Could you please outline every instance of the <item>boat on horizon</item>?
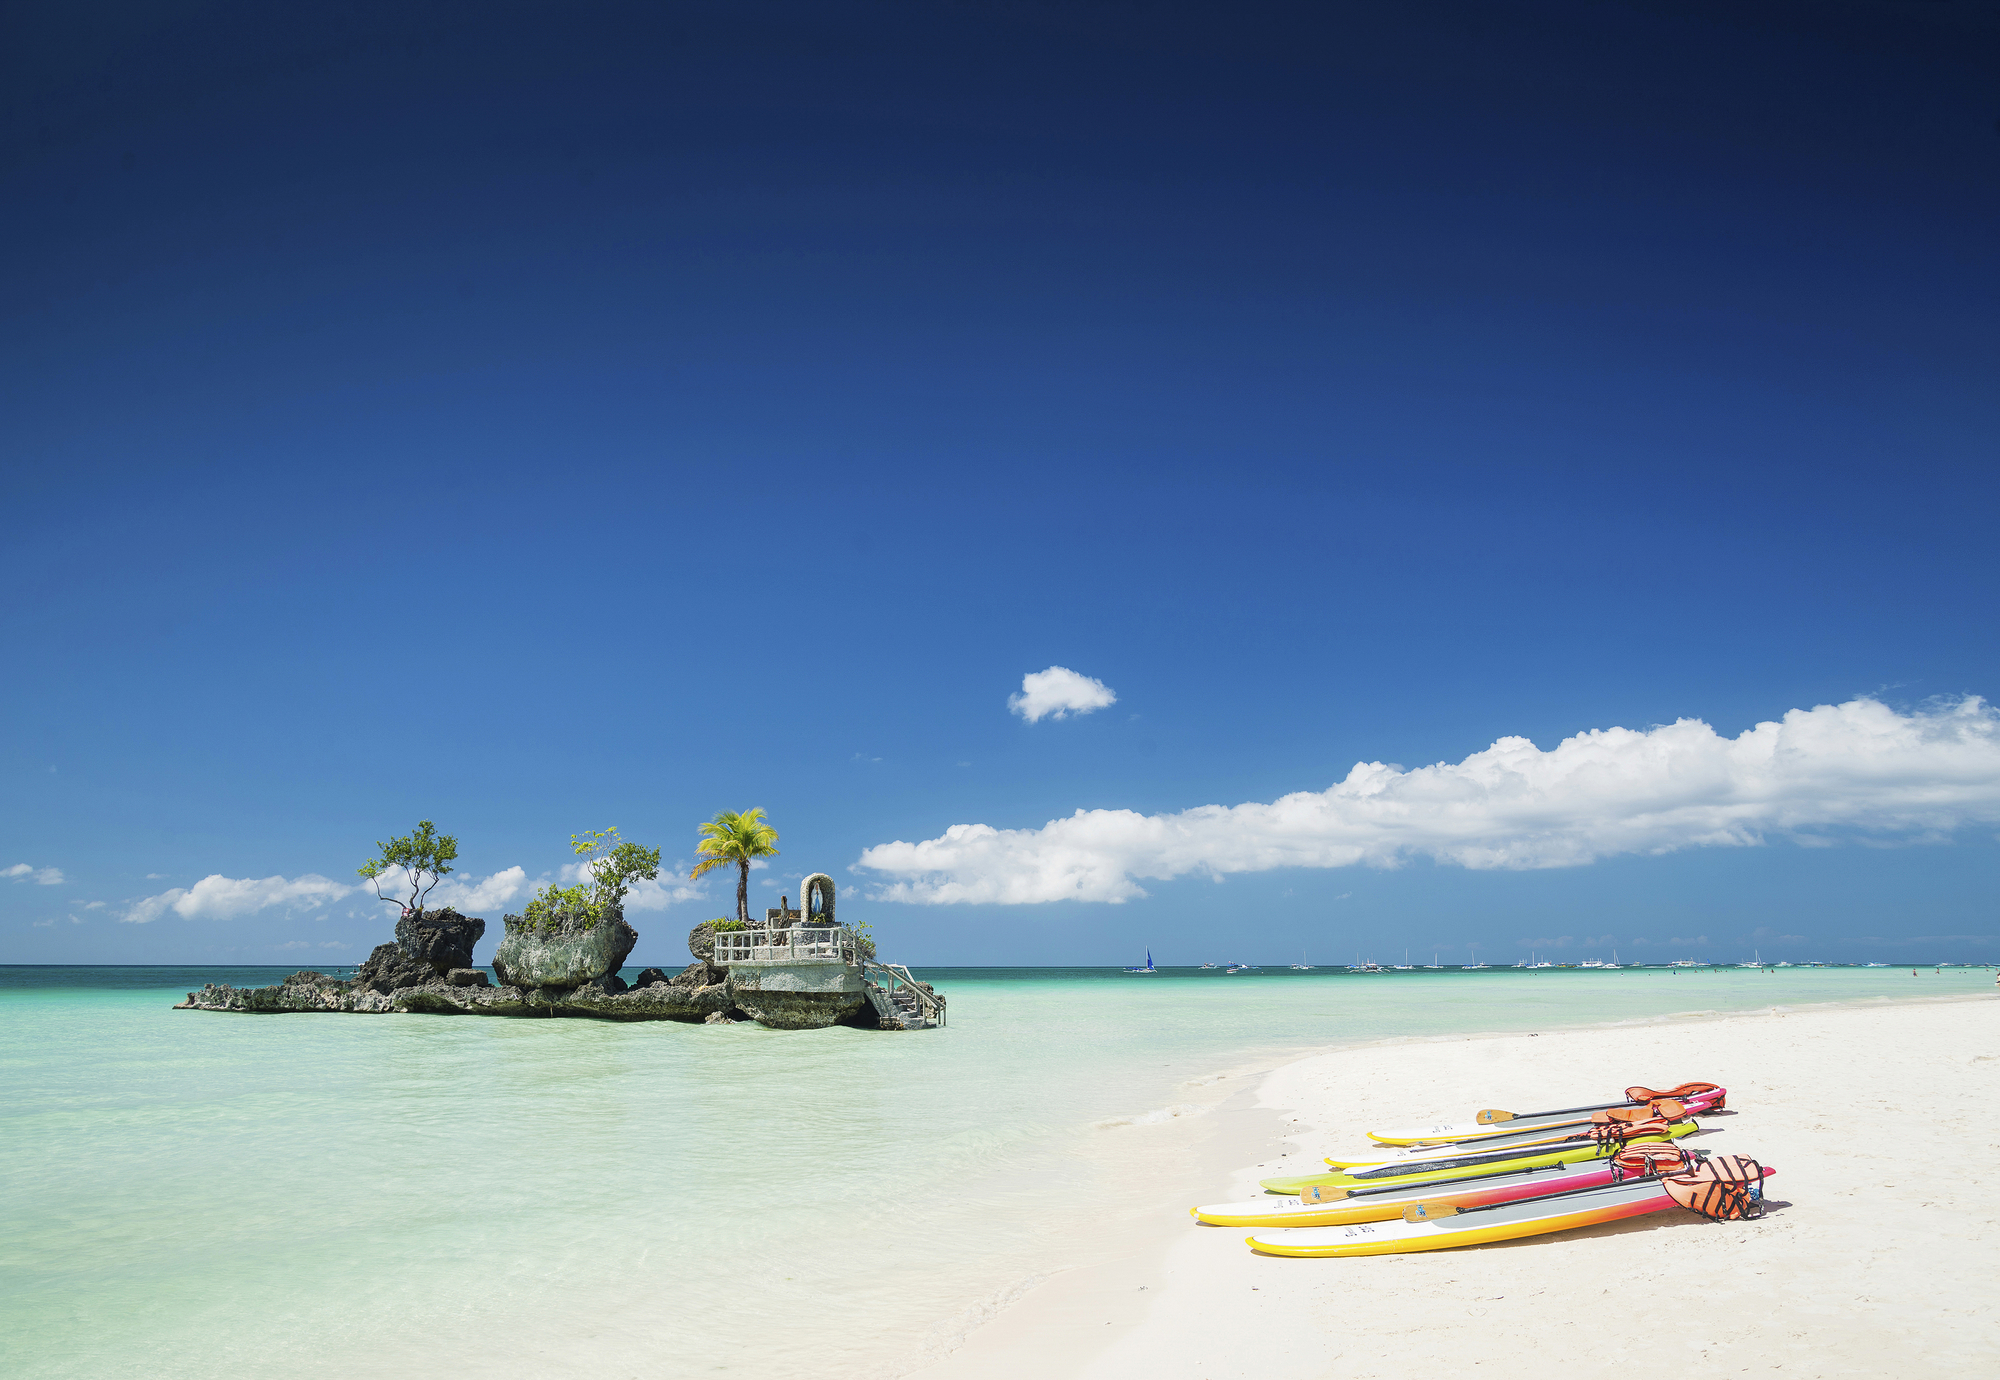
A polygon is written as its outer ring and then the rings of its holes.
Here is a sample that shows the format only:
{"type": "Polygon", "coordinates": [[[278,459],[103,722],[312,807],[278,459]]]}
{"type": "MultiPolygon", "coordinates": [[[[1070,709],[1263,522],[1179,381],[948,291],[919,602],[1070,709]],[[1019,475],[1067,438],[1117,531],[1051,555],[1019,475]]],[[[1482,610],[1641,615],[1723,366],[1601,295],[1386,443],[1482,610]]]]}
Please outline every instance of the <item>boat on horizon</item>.
{"type": "Polygon", "coordinates": [[[1143,967],[1130,967],[1123,969],[1124,973],[1139,975],[1154,975],[1156,970],[1148,947],[1145,956],[1145,963],[1143,967]]]}
{"type": "Polygon", "coordinates": [[[1306,949],[1302,947],[1301,962],[1289,966],[1294,971],[1315,971],[1314,966],[1306,962],[1306,949]]]}

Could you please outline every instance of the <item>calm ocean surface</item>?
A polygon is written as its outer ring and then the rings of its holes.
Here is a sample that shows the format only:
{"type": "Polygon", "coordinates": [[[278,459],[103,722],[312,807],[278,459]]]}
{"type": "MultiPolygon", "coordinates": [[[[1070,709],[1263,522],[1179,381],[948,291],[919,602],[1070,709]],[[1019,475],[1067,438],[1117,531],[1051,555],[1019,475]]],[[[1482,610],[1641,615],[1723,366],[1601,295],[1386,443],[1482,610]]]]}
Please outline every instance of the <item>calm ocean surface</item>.
{"type": "MultiPolygon", "coordinates": [[[[1404,1036],[1523,1030],[1783,1005],[1985,992],[1993,976],[1981,970],[1846,969],[1667,973],[1654,970],[1383,974],[1167,971],[1143,979],[1100,970],[925,970],[952,1002],[949,1029],[906,1033],[407,1016],[233,1015],[168,1009],[201,981],[275,982],[286,969],[0,968],[0,1203],[0,1372],[12,1377],[426,1375],[896,1374],[969,1321],[984,1302],[1045,1268],[1077,1215],[1117,1202],[1120,1138],[1147,1121],[1207,1107],[1250,1074],[1310,1048],[1404,1036]]],[[[1703,1070],[1633,1069],[1633,1080],[1676,1082],[1703,1070]]],[[[1615,1095],[1615,1088],[1550,1089],[1568,1101],[1615,1095]]],[[[1411,1119],[1470,1109],[1411,1107],[1411,1119]]]]}

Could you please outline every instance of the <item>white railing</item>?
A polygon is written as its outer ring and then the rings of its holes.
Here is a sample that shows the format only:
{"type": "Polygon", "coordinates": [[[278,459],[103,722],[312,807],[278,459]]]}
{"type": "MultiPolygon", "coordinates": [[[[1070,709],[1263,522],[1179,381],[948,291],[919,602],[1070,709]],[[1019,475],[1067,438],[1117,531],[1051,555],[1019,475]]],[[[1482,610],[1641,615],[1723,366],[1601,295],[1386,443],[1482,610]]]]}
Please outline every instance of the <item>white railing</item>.
{"type": "Polygon", "coordinates": [[[844,926],[822,928],[754,929],[718,932],[714,935],[715,949],[713,962],[720,967],[739,962],[775,961],[855,962],[855,935],[844,926]]]}

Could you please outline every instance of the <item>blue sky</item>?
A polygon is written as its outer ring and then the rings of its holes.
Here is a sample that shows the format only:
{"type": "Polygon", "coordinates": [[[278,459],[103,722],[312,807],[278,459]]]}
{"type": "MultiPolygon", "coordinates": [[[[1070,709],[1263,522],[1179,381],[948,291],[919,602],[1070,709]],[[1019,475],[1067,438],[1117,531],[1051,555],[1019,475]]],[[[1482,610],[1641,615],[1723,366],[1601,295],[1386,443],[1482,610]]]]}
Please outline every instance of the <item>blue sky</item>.
{"type": "MultiPolygon", "coordinates": [[[[353,962],[387,934],[387,907],[296,890],[301,876],[348,883],[373,842],[427,817],[459,836],[468,875],[553,873],[573,832],[612,824],[684,861],[715,810],[764,806],[784,836],[771,881],[825,869],[896,954],[921,963],[1279,960],[1618,947],[1624,956],[2000,958],[1990,714],[1896,779],[1944,792],[1914,814],[1859,776],[1789,778],[1728,842],[1690,826],[1527,867],[1388,848],[1351,865],[1223,867],[1201,850],[1114,899],[869,901],[898,877],[852,869],[867,850],[972,824],[1022,833],[1014,852],[916,881],[980,890],[1077,810],[1156,816],[1327,791],[1358,763],[1457,764],[1514,735],[1549,753],[1572,734],[1703,720],[1724,740],[1792,712],[1871,699],[1908,732],[2000,687],[1995,647],[1996,189],[1995,23],[1959,5],[1411,5],[1399,6],[397,6],[282,19],[228,3],[17,17],[0,54],[0,489],[6,511],[0,870],[1,962],[353,962]],[[1055,665],[1104,682],[1116,704],[1034,724],[1007,709],[1024,676],[1055,665]],[[145,902],[214,878],[285,883],[183,908],[145,902]]],[[[719,886],[634,915],[642,961],[677,962],[685,927],[730,906],[719,886]]]]}

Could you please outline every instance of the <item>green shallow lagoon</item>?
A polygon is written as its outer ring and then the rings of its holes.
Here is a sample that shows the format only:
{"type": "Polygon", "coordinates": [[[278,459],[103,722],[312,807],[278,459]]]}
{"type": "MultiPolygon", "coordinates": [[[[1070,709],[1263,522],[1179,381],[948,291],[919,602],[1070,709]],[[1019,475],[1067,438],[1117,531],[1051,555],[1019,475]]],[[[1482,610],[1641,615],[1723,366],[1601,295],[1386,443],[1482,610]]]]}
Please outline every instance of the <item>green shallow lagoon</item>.
{"type": "MultiPolygon", "coordinates": [[[[405,1016],[249,1016],[170,1010],[186,990],[208,980],[275,982],[284,969],[0,968],[5,1230],[0,1236],[0,1372],[12,1376],[480,1375],[895,1374],[968,1320],[981,1303],[1043,1269],[1063,1238],[1054,1219],[1117,1194],[1117,1138],[1126,1123],[1194,1102],[1189,1085],[1224,1071],[1257,1071],[1307,1049],[1393,1037],[1520,1030],[1797,1004],[1990,992],[1985,970],[1847,969],[1391,973],[1165,971],[1150,978],[1093,970],[925,970],[951,1001],[950,1028],[907,1033],[405,1016]]],[[[1634,1080],[1677,1080],[1703,1071],[1633,1069],[1634,1080]]],[[[1549,1090],[1554,1099],[1616,1095],[1582,1087],[1549,1090]]],[[[1411,1107],[1412,1119],[1467,1109],[1411,1107]]]]}

